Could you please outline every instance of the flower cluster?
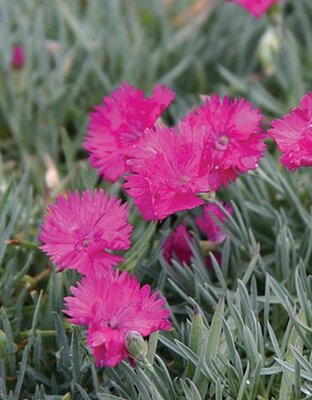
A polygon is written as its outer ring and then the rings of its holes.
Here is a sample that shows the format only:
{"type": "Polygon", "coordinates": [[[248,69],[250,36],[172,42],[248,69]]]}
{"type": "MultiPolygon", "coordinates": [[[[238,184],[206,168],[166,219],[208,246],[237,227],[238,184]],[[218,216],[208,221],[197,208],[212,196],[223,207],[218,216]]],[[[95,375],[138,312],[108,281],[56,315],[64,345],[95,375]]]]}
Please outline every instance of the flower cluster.
{"type": "MultiPolygon", "coordinates": [[[[156,86],[151,96],[146,99],[141,91],[125,83],[91,113],[85,146],[90,154],[90,162],[104,178],[113,181],[123,177],[125,181],[123,186],[146,220],[162,220],[175,213],[203,206],[203,215],[196,218],[198,228],[212,246],[218,246],[224,241],[225,235],[221,227],[232,208],[223,203],[223,210],[214,203],[206,205],[204,199],[237,179],[240,175],[257,168],[265,150],[265,136],[261,128],[263,116],[260,111],[244,99],[230,99],[226,96],[222,99],[218,95],[208,96],[198,108],[191,111],[176,127],[168,127],[156,121],[176,96],[171,90],[160,85],[156,86]]],[[[87,341],[99,366],[114,366],[129,356],[127,348],[127,335],[131,332],[141,339],[158,330],[170,330],[169,312],[164,306],[166,300],[160,299],[157,292],[152,293],[149,285],[141,286],[133,275],[113,269],[124,259],[119,253],[130,248],[132,227],[128,221],[128,207],[115,196],[111,196],[100,190],[69,193],[57,197],[55,203],[49,206],[40,233],[41,248],[57,266],[59,271],[66,269],[75,269],[83,276],[82,281],[71,289],[73,296],[66,297],[67,313],[73,323],[87,326],[87,341]]],[[[287,168],[294,170],[302,166],[312,166],[312,93],[301,99],[300,106],[281,119],[273,121],[269,134],[276,142],[283,155],[281,161],[287,168]]],[[[165,259],[170,263],[174,256],[183,262],[189,263],[192,255],[190,245],[192,237],[183,223],[170,234],[163,246],[165,259]]]]}
{"type": "MultiPolygon", "coordinates": [[[[170,128],[157,122],[162,113],[174,99],[175,94],[169,89],[158,84],[150,97],[145,98],[142,91],[125,83],[110,96],[103,99],[103,105],[98,107],[91,113],[85,144],[91,165],[96,168],[102,177],[111,181],[124,177],[124,187],[146,220],[162,220],[170,215],[204,205],[204,194],[209,194],[237,179],[238,175],[256,168],[265,148],[263,141],[264,137],[260,127],[262,119],[261,113],[246,101],[215,96],[207,97],[202,105],[188,115],[175,127],[170,128]]],[[[72,289],[73,297],[66,298],[67,312],[73,323],[88,325],[88,342],[99,365],[113,366],[127,357],[126,338],[128,332],[133,331],[144,337],[159,329],[170,329],[169,311],[164,308],[164,300],[158,299],[157,293],[150,295],[150,288],[147,284],[141,288],[135,278],[113,270],[123,259],[119,252],[129,249],[132,228],[128,222],[128,207],[115,197],[109,197],[102,189],[58,196],[54,204],[49,206],[40,233],[41,248],[57,266],[59,271],[66,269],[74,269],[84,276],[82,282],[72,289]]],[[[204,216],[197,219],[198,226],[212,243],[219,244],[224,240],[224,235],[210,215],[211,211],[221,223],[225,216],[212,205],[204,207],[204,216]]],[[[182,224],[164,246],[168,258],[174,253],[189,262],[191,255],[189,245],[190,235],[182,224]]]]}
{"type": "Polygon", "coordinates": [[[151,287],[147,284],[141,288],[135,277],[130,275],[126,272],[120,273],[112,268],[124,259],[113,251],[127,250],[131,246],[130,237],[132,227],[128,222],[128,207],[115,197],[111,197],[102,190],[97,190],[93,192],[83,191],[81,195],[77,191],[73,193],[68,192],[65,196],[58,196],[55,203],[49,206],[38,239],[43,243],[41,249],[48,254],[60,271],[64,269],[75,269],[84,276],[81,283],[71,289],[74,296],[65,298],[68,308],[67,313],[72,319],[73,323],[88,326],[88,343],[99,366],[114,366],[128,356],[125,340],[127,332],[134,331],[145,337],[156,331],[161,329],[165,330],[170,328],[169,311],[164,308],[165,299],[159,299],[157,292],[151,294],[151,287]]]}
{"type": "Polygon", "coordinates": [[[238,175],[256,168],[264,153],[265,147],[261,125],[263,117],[261,112],[244,99],[236,99],[232,101],[226,96],[222,99],[216,95],[206,98],[203,104],[188,115],[175,127],[171,128],[154,122],[174,98],[174,93],[168,88],[157,86],[150,98],[145,99],[142,92],[124,83],[110,98],[104,98],[104,107],[99,107],[91,114],[85,147],[89,151],[91,165],[98,169],[102,176],[112,181],[124,175],[126,180],[124,187],[132,198],[146,220],[161,220],[177,212],[191,209],[203,205],[202,194],[213,192],[237,179],[238,175]]]}
{"type": "Polygon", "coordinates": [[[217,96],[207,97],[204,104],[191,113],[175,128],[168,128],[164,126],[158,126],[154,131],[146,131],[144,139],[128,162],[130,172],[126,179],[125,187],[146,220],[161,220],[176,212],[191,209],[204,204],[201,194],[213,192],[237,179],[238,175],[257,168],[265,149],[264,136],[260,127],[262,119],[261,113],[245,100],[235,100],[231,102],[227,96],[222,100],[217,96]]]}

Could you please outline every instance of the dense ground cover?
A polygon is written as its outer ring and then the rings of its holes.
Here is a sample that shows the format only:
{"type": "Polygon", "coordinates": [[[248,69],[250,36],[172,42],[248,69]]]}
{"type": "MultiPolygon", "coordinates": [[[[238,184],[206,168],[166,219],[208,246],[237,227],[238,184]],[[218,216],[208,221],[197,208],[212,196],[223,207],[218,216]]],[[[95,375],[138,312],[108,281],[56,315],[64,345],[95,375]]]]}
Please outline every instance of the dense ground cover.
{"type": "Polygon", "coordinates": [[[125,80],[150,94],[156,83],[166,84],[178,94],[163,118],[168,125],[176,124],[200,99],[199,95],[215,93],[246,98],[262,110],[265,116],[264,127],[297,105],[312,83],[312,4],[310,0],[287,0],[282,5],[282,11],[274,16],[255,19],[242,8],[222,1],[203,0],[95,1],[2,0],[0,4],[0,175],[0,236],[0,397],[4,399],[250,399],[307,399],[312,397],[312,283],[311,278],[312,232],[310,168],[302,168],[295,172],[288,171],[279,162],[280,155],[272,141],[268,140],[269,148],[259,167],[218,192],[218,198],[231,204],[232,210],[223,229],[227,239],[217,247],[222,256],[213,257],[207,270],[204,237],[195,222],[198,210],[178,213],[157,224],[145,221],[119,182],[112,184],[101,180],[89,164],[82,146],[90,110],[125,80]],[[46,206],[65,190],[92,189],[96,187],[117,195],[131,205],[130,221],[134,226],[131,249],[127,251],[121,268],[134,273],[140,282],[150,284],[167,298],[173,329],[150,337],[148,357],[137,361],[134,369],[126,360],[113,369],[96,367],[85,340],[85,329],[70,324],[63,313],[65,297],[79,275],[70,269],[57,274],[55,267],[39,249],[38,234],[46,206]],[[170,266],[163,257],[162,244],[183,219],[192,229],[192,261],[185,267],[176,259],[170,266]],[[25,60],[21,68],[11,66],[12,48],[18,44],[23,45],[25,60]]]}

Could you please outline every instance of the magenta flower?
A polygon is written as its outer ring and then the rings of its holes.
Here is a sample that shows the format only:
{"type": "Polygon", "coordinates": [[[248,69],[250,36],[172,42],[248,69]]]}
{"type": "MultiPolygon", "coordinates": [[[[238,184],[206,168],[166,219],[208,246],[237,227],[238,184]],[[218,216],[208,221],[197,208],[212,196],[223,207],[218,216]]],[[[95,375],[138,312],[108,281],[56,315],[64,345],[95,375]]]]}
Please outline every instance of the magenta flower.
{"type": "Polygon", "coordinates": [[[264,153],[265,149],[264,136],[260,127],[263,117],[261,113],[258,109],[253,108],[252,104],[243,99],[238,99],[230,100],[226,95],[222,100],[217,94],[206,98],[204,104],[199,107],[185,118],[186,123],[206,131],[206,144],[209,149],[209,156],[207,161],[211,165],[210,182],[214,190],[218,190],[222,183],[225,187],[230,181],[235,181],[239,173],[245,173],[249,170],[256,169],[260,160],[264,153]]]}
{"type": "Polygon", "coordinates": [[[127,221],[128,207],[115,197],[110,197],[101,189],[93,192],[83,191],[81,197],[77,190],[73,193],[68,192],[67,197],[57,196],[55,204],[48,206],[48,212],[41,227],[41,232],[38,238],[44,244],[40,247],[58,267],[59,271],[66,268],[75,269],[84,275],[105,273],[113,266],[124,259],[120,256],[110,253],[116,250],[126,250],[131,246],[130,237],[132,227],[127,221]]]}
{"type": "Polygon", "coordinates": [[[17,45],[12,49],[11,58],[11,64],[12,68],[18,70],[23,68],[25,61],[24,49],[23,48],[21,45],[17,45]]]}
{"type": "Polygon", "coordinates": [[[208,181],[210,169],[208,162],[208,152],[205,147],[206,133],[185,124],[181,124],[177,131],[160,125],[156,126],[155,130],[146,131],[145,137],[142,141],[141,146],[137,148],[132,158],[128,163],[131,173],[126,179],[125,187],[146,220],[152,220],[163,219],[172,214],[181,211],[191,209],[205,203],[198,195],[203,192],[211,192],[211,187],[208,181]]]}
{"type": "Polygon", "coordinates": [[[258,18],[262,16],[272,5],[280,2],[280,0],[229,0],[227,1],[232,1],[242,6],[250,12],[254,17],[258,18]]]}
{"type": "MultiPolygon", "coordinates": [[[[196,218],[196,222],[199,228],[211,243],[216,245],[221,244],[225,240],[226,236],[214,219],[213,216],[221,223],[225,222],[227,216],[216,204],[210,203],[203,207],[204,216],[196,218]]],[[[223,207],[231,214],[233,212],[232,207],[223,203],[223,207]]]]}
{"type": "Polygon", "coordinates": [[[126,272],[116,272],[109,273],[106,277],[101,276],[97,279],[91,279],[83,278],[82,283],[78,283],[78,287],[71,287],[73,297],[64,298],[68,308],[66,312],[70,317],[73,323],[88,326],[87,341],[91,348],[98,366],[106,366],[113,367],[129,356],[125,344],[125,339],[128,332],[135,331],[145,337],[158,330],[168,330],[172,327],[169,318],[169,310],[164,308],[165,300],[158,297],[158,292],[151,293],[150,285],[140,286],[135,276],[131,276],[126,272]]]}
{"type": "MultiPolygon", "coordinates": [[[[225,240],[226,236],[222,230],[213,218],[214,215],[220,223],[224,223],[227,218],[226,214],[222,212],[216,204],[211,203],[203,207],[204,215],[196,217],[196,221],[197,225],[205,237],[210,242],[202,241],[201,243],[201,247],[204,254],[207,255],[207,251],[211,251],[217,259],[220,264],[221,262],[221,255],[218,251],[214,250],[214,247],[220,244],[225,240]]],[[[173,231],[167,237],[163,244],[163,254],[166,261],[170,264],[172,264],[172,259],[175,257],[182,263],[190,264],[192,255],[190,244],[192,242],[192,238],[186,226],[181,224],[173,231]]],[[[208,255],[205,259],[207,268],[212,268],[212,263],[210,258],[208,255]]],[[[234,212],[230,206],[223,203],[223,207],[230,213],[234,212]]]]}
{"type": "Polygon", "coordinates": [[[275,141],[279,149],[282,153],[281,162],[285,167],[293,171],[303,166],[312,166],[312,93],[307,93],[301,100],[299,107],[294,108],[291,112],[280,119],[277,119],[271,122],[272,129],[267,132],[275,141]]]}
{"type": "Polygon", "coordinates": [[[161,85],[156,85],[151,96],[144,99],[144,92],[135,88],[125,83],[112,94],[112,97],[103,97],[103,105],[95,107],[95,111],[91,113],[86,139],[84,145],[85,149],[90,153],[89,159],[92,166],[99,171],[100,175],[111,182],[115,181],[128,171],[127,162],[131,152],[141,141],[145,128],[152,128],[162,113],[175,98],[175,94],[168,88],[161,85]]]}
{"type": "Polygon", "coordinates": [[[190,264],[192,253],[189,243],[191,243],[192,239],[185,225],[181,224],[175,230],[170,233],[166,239],[163,244],[163,254],[166,261],[171,265],[174,256],[182,263],[190,264]]]}

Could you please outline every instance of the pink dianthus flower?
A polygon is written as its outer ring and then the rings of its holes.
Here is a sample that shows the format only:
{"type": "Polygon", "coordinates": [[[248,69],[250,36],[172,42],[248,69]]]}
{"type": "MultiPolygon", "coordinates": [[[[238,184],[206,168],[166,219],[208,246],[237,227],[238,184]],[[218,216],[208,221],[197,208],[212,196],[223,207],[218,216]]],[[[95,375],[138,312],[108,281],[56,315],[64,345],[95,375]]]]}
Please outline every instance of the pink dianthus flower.
{"type": "Polygon", "coordinates": [[[66,197],[60,195],[56,198],[56,202],[48,207],[48,212],[41,227],[41,232],[38,238],[44,244],[39,248],[44,251],[58,267],[60,271],[66,268],[75,269],[85,275],[106,273],[108,269],[124,259],[120,255],[111,254],[111,250],[127,250],[131,245],[130,238],[132,227],[128,222],[128,207],[115,197],[110,197],[101,189],[93,192],[83,190],[81,197],[77,190],[73,193],[68,192],[66,197]]]}
{"type": "Polygon", "coordinates": [[[262,16],[272,5],[280,2],[280,0],[228,0],[234,2],[242,6],[250,12],[254,17],[258,18],[262,16]]]}
{"type": "Polygon", "coordinates": [[[218,190],[221,185],[226,185],[231,181],[235,181],[239,173],[245,173],[249,170],[256,169],[260,160],[264,153],[265,149],[264,136],[260,127],[263,117],[260,111],[252,106],[253,105],[244,99],[234,99],[231,101],[226,95],[222,100],[217,94],[206,98],[205,102],[199,107],[188,115],[184,121],[194,127],[198,127],[206,131],[206,144],[210,150],[207,162],[210,164],[211,168],[209,180],[214,190],[218,190]]]}
{"type": "Polygon", "coordinates": [[[281,162],[285,167],[293,171],[303,166],[312,166],[312,93],[308,93],[301,99],[299,107],[294,108],[291,112],[280,119],[277,119],[271,122],[272,129],[267,132],[275,141],[279,149],[282,153],[281,162]]]}
{"type": "Polygon", "coordinates": [[[174,230],[170,233],[166,239],[163,244],[163,254],[166,261],[171,264],[173,256],[176,256],[178,260],[182,263],[190,264],[192,253],[190,246],[192,239],[185,225],[181,224],[174,230]]]}
{"type": "Polygon", "coordinates": [[[212,191],[208,179],[210,169],[205,142],[206,135],[203,129],[194,128],[186,124],[180,124],[177,130],[158,125],[154,130],[147,130],[141,144],[128,162],[131,173],[127,176],[125,186],[129,195],[134,198],[134,202],[146,220],[161,220],[174,213],[196,207],[205,203],[197,194],[212,191]]]}
{"type": "Polygon", "coordinates": [[[125,341],[127,333],[134,330],[144,337],[158,330],[168,330],[172,327],[169,318],[169,310],[164,307],[165,299],[159,298],[158,292],[151,293],[151,287],[147,284],[141,287],[135,276],[131,276],[126,272],[121,273],[117,271],[109,273],[106,277],[101,276],[97,279],[84,278],[77,286],[70,288],[74,297],[66,297],[65,301],[68,309],[66,313],[70,316],[73,323],[88,326],[87,339],[88,344],[92,350],[97,365],[112,367],[128,357],[125,341]]]}
{"type": "Polygon", "coordinates": [[[129,170],[126,163],[129,157],[129,152],[139,144],[142,138],[145,128],[153,128],[156,121],[167,107],[175,99],[175,93],[168,88],[161,85],[156,85],[151,96],[147,98],[144,97],[143,91],[124,83],[111,96],[103,98],[103,104],[95,107],[95,111],[91,113],[86,139],[84,145],[85,149],[90,153],[89,159],[92,166],[99,171],[99,174],[109,181],[114,182],[129,170]]]}
{"type": "MultiPolygon", "coordinates": [[[[211,243],[216,245],[221,244],[225,240],[226,236],[214,219],[213,216],[221,223],[225,222],[228,217],[216,204],[210,203],[203,207],[204,216],[199,216],[196,218],[196,222],[199,228],[211,243]]],[[[233,211],[230,206],[223,203],[223,207],[225,208],[227,212],[232,213],[233,211]]]]}

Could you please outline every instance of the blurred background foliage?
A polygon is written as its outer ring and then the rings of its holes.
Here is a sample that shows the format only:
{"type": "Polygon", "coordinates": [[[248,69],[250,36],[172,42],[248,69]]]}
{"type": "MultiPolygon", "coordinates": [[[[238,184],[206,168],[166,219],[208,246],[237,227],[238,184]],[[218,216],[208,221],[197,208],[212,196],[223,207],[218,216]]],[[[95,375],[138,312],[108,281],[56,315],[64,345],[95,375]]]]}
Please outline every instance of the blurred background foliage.
{"type": "Polygon", "coordinates": [[[201,99],[199,95],[218,93],[246,97],[263,110],[267,122],[294,107],[312,83],[312,0],[284,0],[281,10],[256,21],[242,8],[221,0],[0,0],[0,316],[0,398],[7,399],[191,399],[278,399],[312,399],[312,293],[311,268],[312,246],[311,177],[308,169],[291,174],[280,166],[277,153],[270,142],[270,150],[257,171],[241,178],[220,194],[219,198],[231,202],[234,212],[226,225],[227,241],[221,246],[222,258],[221,265],[213,258],[213,268],[207,269],[200,248],[201,237],[194,224],[195,211],[169,218],[162,225],[147,224],[133,207],[130,218],[135,225],[132,248],[128,253],[123,267],[136,273],[139,279],[150,283],[168,298],[175,330],[159,337],[157,355],[139,363],[135,369],[124,363],[115,369],[97,369],[84,343],[84,330],[72,327],[62,315],[63,297],[77,278],[71,270],[58,274],[38,248],[37,235],[45,207],[56,195],[66,190],[102,187],[127,199],[119,182],[111,186],[100,180],[88,164],[82,143],[90,110],[124,80],[149,92],[158,81],[177,91],[177,99],[165,115],[166,123],[173,124],[201,99]],[[186,268],[176,261],[171,267],[162,259],[161,246],[167,234],[185,218],[194,228],[193,264],[186,268]],[[23,45],[26,62],[21,70],[11,68],[11,52],[15,45],[23,45]]]}

